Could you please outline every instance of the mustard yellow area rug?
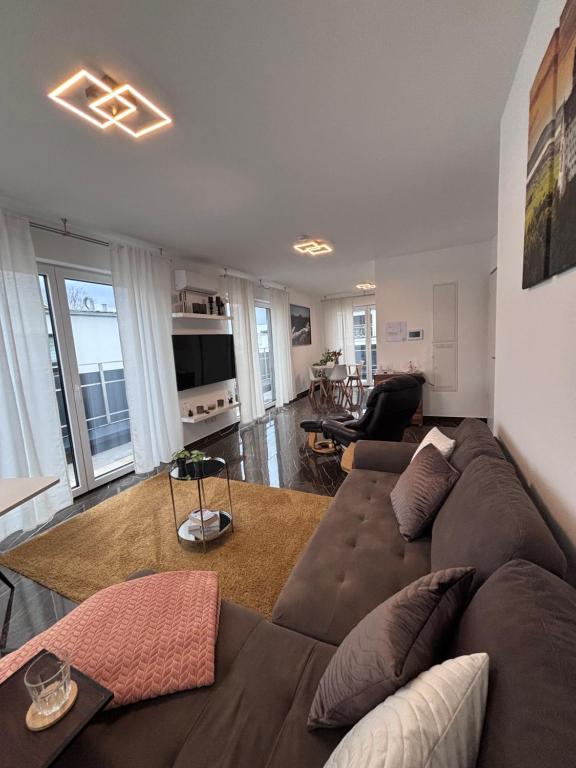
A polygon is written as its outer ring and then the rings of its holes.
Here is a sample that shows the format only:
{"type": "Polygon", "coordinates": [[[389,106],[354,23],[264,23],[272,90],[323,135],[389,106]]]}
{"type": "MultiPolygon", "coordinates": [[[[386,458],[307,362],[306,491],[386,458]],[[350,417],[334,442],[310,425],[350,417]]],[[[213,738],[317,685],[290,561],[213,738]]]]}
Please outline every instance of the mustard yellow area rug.
{"type": "MultiPolygon", "coordinates": [[[[100,589],[121,581],[139,569],[149,568],[159,572],[173,570],[214,570],[219,573],[221,593],[224,598],[252,608],[269,617],[273,606],[299,555],[331,502],[329,497],[231,480],[234,521],[234,530],[209,543],[205,555],[200,547],[193,550],[183,547],[177,540],[171,503],[168,475],[163,473],[135,486],[17,547],[0,558],[0,563],[75,601],[82,601],[100,589]]],[[[196,482],[174,482],[178,523],[197,505],[196,482]]],[[[228,509],[226,481],[216,477],[205,481],[208,507],[228,509]]]]}

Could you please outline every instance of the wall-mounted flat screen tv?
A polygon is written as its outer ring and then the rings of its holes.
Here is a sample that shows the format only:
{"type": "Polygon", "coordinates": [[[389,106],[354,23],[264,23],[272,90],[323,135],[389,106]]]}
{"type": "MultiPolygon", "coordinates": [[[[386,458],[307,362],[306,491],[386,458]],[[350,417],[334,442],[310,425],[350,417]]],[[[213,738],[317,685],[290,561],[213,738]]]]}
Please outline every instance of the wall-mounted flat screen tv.
{"type": "Polygon", "coordinates": [[[172,336],[178,390],[184,390],[236,378],[236,371],[232,334],[208,334],[204,335],[178,334],[172,336]]]}

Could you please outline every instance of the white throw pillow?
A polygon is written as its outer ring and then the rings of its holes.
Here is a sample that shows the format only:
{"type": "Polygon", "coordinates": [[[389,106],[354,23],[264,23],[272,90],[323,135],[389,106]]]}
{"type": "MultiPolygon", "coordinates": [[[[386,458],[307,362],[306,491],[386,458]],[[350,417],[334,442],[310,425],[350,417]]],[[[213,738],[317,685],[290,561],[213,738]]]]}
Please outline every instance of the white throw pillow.
{"type": "Polygon", "coordinates": [[[456,445],[456,441],[447,437],[437,427],[433,427],[424,437],[418,447],[411,460],[412,461],[415,457],[426,445],[431,444],[435,446],[445,459],[449,459],[454,450],[456,445]]]}
{"type": "Polygon", "coordinates": [[[489,657],[486,653],[479,653],[449,660],[424,672],[376,707],[357,723],[340,743],[326,764],[324,768],[473,768],[476,764],[484,717],[487,694],[489,657]]]}

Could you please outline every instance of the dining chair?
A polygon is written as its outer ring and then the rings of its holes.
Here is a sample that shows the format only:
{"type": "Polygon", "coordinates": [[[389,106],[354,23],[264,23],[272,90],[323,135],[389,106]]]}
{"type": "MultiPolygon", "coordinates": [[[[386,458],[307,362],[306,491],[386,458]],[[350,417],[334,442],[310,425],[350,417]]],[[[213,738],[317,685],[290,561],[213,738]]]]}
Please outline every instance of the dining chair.
{"type": "Polygon", "coordinates": [[[353,364],[347,364],[347,371],[348,374],[346,383],[351,403],[353,400],[354,390],[358,390],[358,403],[361,404],[363,399],[364,387],[361,374],[362,367],[362,363],[355,363],[353,364]]]}
{"type": "Polygon", "coordinates": [[[321,399],[327,398],[326,378],[323,374],[323,369],[318,367],[310,366],[309,369],[309,375],[310,383],[308,393],[308,397],[316,403],[316,386],[319,385],[321,399]]]}
{"type": "Polygon", "coordinates": [[[336,405],[336,399],[340,399],[340,405],[352,405],[346,384],[348,377],[348,370],[346,364],[336,364],[331,368],[326,370],[326,375],[330,389],[329,396],[336,405]]]}

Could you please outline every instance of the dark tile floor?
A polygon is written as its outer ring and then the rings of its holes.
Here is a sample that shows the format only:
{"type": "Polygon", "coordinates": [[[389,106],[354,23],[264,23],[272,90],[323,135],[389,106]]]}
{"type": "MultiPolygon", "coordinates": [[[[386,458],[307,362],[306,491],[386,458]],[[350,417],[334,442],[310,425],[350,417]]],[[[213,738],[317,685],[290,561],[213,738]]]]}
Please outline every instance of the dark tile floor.
{"type": "MultiPolygon", "coordinates": [[[[231,478],[277,487],[281,487],[333,496],[346,476],[339,467],[339,457],[311,453],[306,447],[304,434],[299,425],[303,419],[326,415],[326,410],[314,407],[306,397],[284,408],[270,409],[262,419],[246,428],[207,440],[201,446],[208,454],[224,457],[228,461],[231,478]]],[[[31,580],[2,567],[2,571],[16,586],[8,643],[8,648],[15,648],[59,619],[76,606],[73,602],[31,580]]],[[[18,532],[0,543],[0,551],[5,551],[89,509],[99,503],[145,480],[149,475],[130,474],[79,497],[74,504],[58,513],[53,520],[32,532],[18,532]]],[[[405,431],[405,440],[418,443],[429,426],[422,428],[412,427],[405,431]]],[[[0,582],[0,622],[3,617],[8,598],[8,589],[0,582]]]]}

